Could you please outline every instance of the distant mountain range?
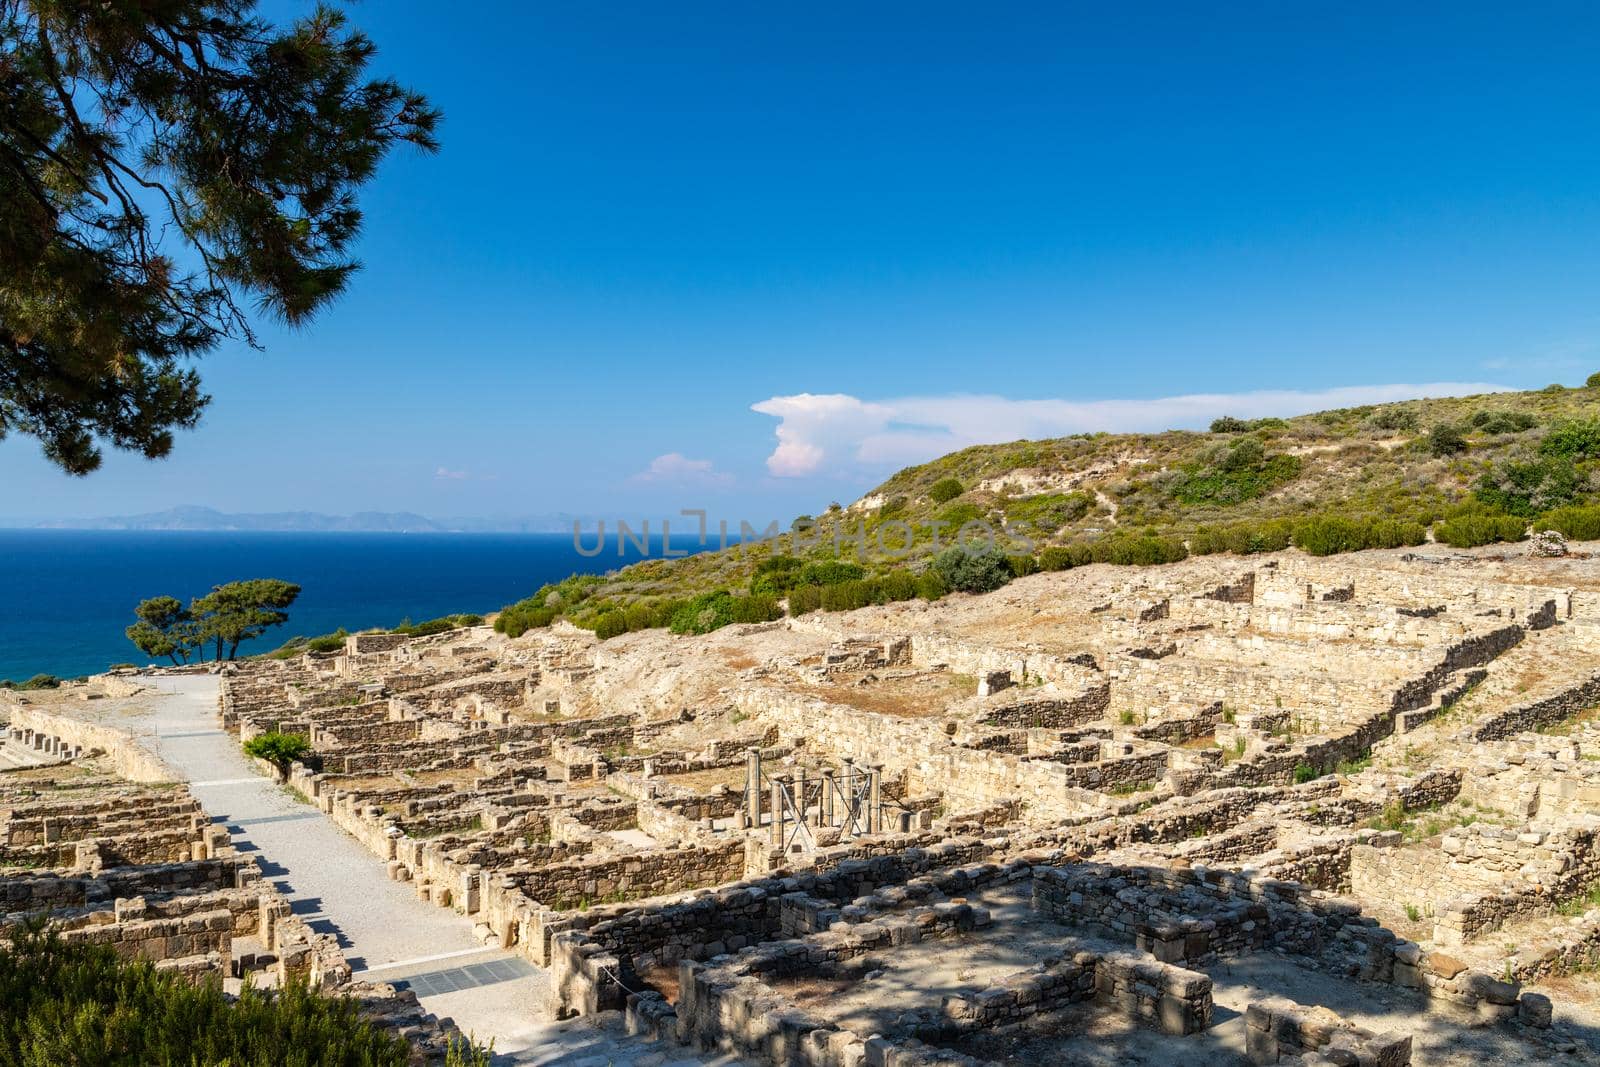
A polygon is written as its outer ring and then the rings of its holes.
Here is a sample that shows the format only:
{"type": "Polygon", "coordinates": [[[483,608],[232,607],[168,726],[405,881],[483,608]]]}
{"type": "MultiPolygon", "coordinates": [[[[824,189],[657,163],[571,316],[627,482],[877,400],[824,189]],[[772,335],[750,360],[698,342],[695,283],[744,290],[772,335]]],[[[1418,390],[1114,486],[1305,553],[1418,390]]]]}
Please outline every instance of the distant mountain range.
{"type": "Polygon", "coordinates": [[[205,507],[184,506],[153,513],[83,519],[45,520],[11,525],[35,529],[67,529],[159,531],[326,532],[469,533],[539,533],[570,532],[576,520],[592,527],[592,521],[568,514],[495,518],[462,518],[434,519],[410,512],[362,512],[342,517],[307,511],[264,513],[228,513],[205,507]]]}

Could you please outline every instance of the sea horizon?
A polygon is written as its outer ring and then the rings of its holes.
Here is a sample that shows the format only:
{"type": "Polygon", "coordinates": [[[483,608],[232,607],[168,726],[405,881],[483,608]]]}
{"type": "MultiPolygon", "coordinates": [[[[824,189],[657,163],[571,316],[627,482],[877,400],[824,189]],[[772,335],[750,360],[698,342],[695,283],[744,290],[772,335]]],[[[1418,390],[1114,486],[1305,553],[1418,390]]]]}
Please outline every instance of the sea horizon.
{"type": "MultiPolygon", "coordinates": [[[[0,586],[9,591],[0,608],[0,680],[21,681],[41,673],[67,678],[99,673],[118,663],[150,663],[123,634],[140,599],[167,594],[186,601],[223,582],[256,577],[282,578],[303,587],[287,624],[240,648],[240,656],[271,651],[290,638],[419,622],[448,614],[493,612],[575,572],[601,574],[644,558],[632,543],[619,544],[611,531],[601,553],[584,555],[570,533],[514,533],[455,531],[332,531],[124,530],[0,527],[0,586]]],[[[673,535],[673,548],[686,552],[702,551],[696,535],[673,535]]],[[[659,555],[661,537],[656,533],[647,551],[659,555]]],[[[585,538],[583,552],[592,552],[594,542],[585,538]]]]}

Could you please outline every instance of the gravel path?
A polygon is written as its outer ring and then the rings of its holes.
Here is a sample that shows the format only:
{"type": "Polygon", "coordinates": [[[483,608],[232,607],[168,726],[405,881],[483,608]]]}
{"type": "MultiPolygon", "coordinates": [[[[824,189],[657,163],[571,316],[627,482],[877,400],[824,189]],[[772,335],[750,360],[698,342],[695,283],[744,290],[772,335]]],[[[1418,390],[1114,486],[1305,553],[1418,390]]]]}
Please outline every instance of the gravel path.
{"type": "Polygon", "coordinates": [[[240,851],[255,854],[265,876],[316,931],[335,935],[357,975],[412,987],[427,1010],[454,1022],[481,1042],[493,1039],[497,1063],[582,1065],[665,1064],[733,1064],[732,1059],[699,1057],[685,1050],[646,1045],[625,1036],[613,1018],[600,1027],[583,1022],[558,1025],[540,1021],[539,1005],[547,977],[520,957],[476,942],[469,922],[454,911],[419,902],[409,884],[388,880],[383,863],[319,812],[256,771],[231,735],[221,729],[217,707],[217,679],[208,675],[149,679],[162,695],[138,701],[147,711],[135,729],[185,781],[213,819],[226,825],[240,851]]]}

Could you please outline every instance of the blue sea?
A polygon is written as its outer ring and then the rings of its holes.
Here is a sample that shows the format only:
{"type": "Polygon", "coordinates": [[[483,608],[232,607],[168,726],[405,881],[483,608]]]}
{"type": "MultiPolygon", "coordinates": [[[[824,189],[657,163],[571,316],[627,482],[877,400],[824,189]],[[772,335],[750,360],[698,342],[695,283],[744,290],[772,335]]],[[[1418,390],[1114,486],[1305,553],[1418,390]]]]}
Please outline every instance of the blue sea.
{"type": "MultiPolygon", "coordinates": [[[[597,557],[580,555],[570,534],[453,534],[153,532],[41,530],[0,530],[0,679],[20,680],[41,672],[68,678],[98,672],[117,662],[148,662],[123,635],[138,601],[164,593],[186,601],[226,581],[258,577],[281,578],[303,586],[286,625],[240,648],[240,653],[270,651],[287,638],[420,621],[451,613],[492,611],[532,593],[542,584],[579,572],[604,573],[640,556],[630,542],[620,560],[614,535],[597,557]]],[[[589,552],[597,546],[594,532],[586,530],[582,545],[589,552]]],[[[692,538],[677,548],[698,549],[692,538]]],[[[659,534],[649,548],[660,554],[659,534]]]]}

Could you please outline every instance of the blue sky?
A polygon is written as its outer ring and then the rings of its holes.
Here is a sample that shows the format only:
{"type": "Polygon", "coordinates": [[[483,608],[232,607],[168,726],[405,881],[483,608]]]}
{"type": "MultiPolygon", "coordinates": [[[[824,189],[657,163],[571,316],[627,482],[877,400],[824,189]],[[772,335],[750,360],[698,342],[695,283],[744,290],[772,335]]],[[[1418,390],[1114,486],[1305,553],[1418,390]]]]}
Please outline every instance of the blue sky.
{"type": "MultiPolygon", "coordinates": [[[[45,466],[30,439],[0,442],[0,475],[11,516],[91,516],[198,503],[230,510],[412,510],[438,516],[578,512],[637,516],[695,507],[765,522],[854,497],[897,467],[965,443],[1097,429],[1201,425],[1217,412],[1293,411],[1407,393],[1395,385],[1578,382],[1600,366],[1600,63],[1600,10],[1591,5],[1353,4],[1120,5],[934,4],[469,4],[445,19],[419,5],[370,2],[351,9],[381,47],[376,67],[428,92],[446,113],[439,156],[395,155],[367,195],[362,273],[349,296],[302,333],[265,329],[266,353],[234,347],[202,363],[213,401],[205,423],[160,464],[115,455],[91,478],[71,481],[45,466]]],[[[274,17],[306,7],[274,1],[274,17]]]]}

